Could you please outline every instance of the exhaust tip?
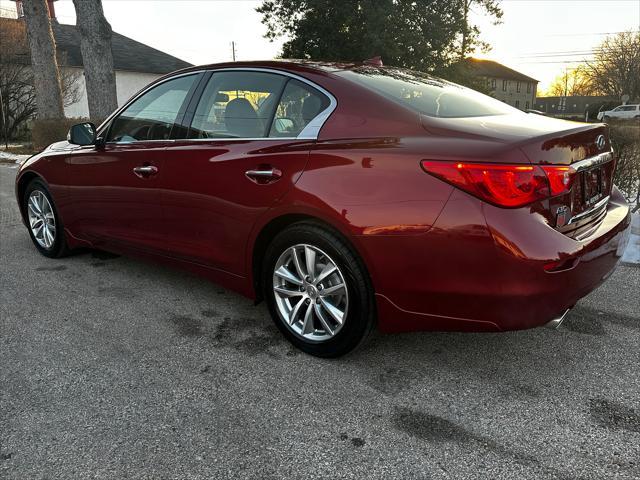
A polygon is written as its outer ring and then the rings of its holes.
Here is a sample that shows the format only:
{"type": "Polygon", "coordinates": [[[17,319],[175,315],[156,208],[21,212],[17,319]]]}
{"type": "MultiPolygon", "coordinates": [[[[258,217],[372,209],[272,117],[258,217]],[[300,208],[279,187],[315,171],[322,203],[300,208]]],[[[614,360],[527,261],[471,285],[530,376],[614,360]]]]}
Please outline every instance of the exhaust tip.
{"type": "Polygon", "coordinates": [[[558,329],[571,309],[569,308],[559,317],[553,319],[544,325],[546,327],[552,329],[558,329]]]}

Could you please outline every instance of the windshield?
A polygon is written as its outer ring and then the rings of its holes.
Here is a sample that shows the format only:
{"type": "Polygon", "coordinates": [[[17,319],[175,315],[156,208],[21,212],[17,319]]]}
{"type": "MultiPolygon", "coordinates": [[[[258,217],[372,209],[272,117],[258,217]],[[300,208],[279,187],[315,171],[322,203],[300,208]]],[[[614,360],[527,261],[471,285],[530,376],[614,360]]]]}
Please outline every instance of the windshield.
{"type": "Polygon", "coordinates": [[[400,102],[421,113],[429,116],[450,118],[459,117],[469,117],[521,113],[519,110],[488,96],[462,86],[418,72],[391,68],[383,68],[368,66],[361,66],[351,70],[344,70],[336,73],[341,76],[377,92],[387,97],[400,102]]]}

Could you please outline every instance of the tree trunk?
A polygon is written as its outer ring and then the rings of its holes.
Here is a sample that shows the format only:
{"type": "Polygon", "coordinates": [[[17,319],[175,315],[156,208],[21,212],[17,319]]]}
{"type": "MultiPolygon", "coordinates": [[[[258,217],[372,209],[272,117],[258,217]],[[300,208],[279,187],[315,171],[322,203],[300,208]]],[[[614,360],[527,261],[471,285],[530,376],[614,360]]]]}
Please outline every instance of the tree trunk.
{"type": "Polygon", "coordinates": [[[31,60],[33,68],[34,80],[37,102],[37,119],[55,119],[64,118],[64,113],[59,73],[56,56],[56,50],[46,0],[25,0],[23,4],[24,14],[31,55],[31,60]]]}
{"type": "Polygon", "coordinates": [[[116,84],[111,42],[112,36],[112,28],[104,16],[101,0],[73,0],[75,8],[78,28],[81,38],[81,50],[83,60],[90,118],[97,122],[104,120],[117,108],[117,101],[116,84]]]}
{"type": "Polygon", "coordinates": [[[468,47],[469,21],[469,14],[470,0],[463,0],[463,14],[464,22],[462,34],[461,51],[461,59],[465,60],[468,47]]]}

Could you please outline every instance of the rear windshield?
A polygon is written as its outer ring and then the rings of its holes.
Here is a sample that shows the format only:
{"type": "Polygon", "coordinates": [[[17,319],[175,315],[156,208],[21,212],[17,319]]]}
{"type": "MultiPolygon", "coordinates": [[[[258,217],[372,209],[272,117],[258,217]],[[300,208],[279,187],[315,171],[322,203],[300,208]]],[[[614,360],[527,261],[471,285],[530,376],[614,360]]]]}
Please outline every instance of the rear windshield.
{"type": "Polygon", "coordinates": [[[351,70],[345,70],[335,73],[341,76],[366,87],[394,100],[398,101],[419,112],[428,116],[449,118],[472,117],[507,114],[521,111],[502,102],[468,88],[418,72],[401,69],[361,66],[351,70]]]}

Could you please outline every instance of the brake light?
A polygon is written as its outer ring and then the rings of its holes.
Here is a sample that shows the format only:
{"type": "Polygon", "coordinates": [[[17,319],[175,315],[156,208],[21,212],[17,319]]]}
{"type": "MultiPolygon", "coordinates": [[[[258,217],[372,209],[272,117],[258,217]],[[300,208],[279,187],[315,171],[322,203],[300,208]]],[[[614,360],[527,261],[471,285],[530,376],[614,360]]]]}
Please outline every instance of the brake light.
{"type": "Polygon", "coordinates": [[[549,180],[540,166],[524,165],[485,164],[425,160],[420,163],[425,171],[459,188],[490,203],[504,207],[519,207],[550,196],[549,180]]]}
{"type": "Polygon", "coordinates": [[[550,186],[551,196],[555,196],[567,193],[570,191],[577,174],[576,170],[569,166],[541,166],[548,178],[550,186]]]}

